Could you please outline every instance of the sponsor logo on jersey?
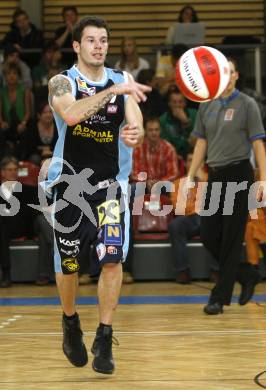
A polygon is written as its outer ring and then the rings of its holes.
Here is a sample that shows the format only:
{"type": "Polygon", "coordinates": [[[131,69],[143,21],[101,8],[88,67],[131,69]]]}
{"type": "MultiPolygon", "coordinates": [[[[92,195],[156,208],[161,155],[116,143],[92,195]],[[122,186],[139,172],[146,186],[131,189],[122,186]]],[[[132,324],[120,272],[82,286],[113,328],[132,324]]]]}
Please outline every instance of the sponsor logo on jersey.
{"type": "Polygon", "coordinates": [[[116,255],[117,253],[117,248],[114,246],[108,246],[107,249],[107,253],[111,255],[116,255]]]}
{"type": "Polygon", "coordinates": [[[99,225],[99,227],[104,226],[102,225],[120,223],[120,212],[119,201],[117,200],[108,200],[97,206],[99,225]]]}
{"type": "Polygon", "coordinates": [[[79,253],[79,247],[77,246],[75,246],[74,250],[66,250],[62,248],[60,250],[61,252],[66,254],[68,256],[76,257],[79,253]]]}
{"type": "Polygon", "coordinates": [[[62,261],[63,268],[64,267],[70,272],[75,272],[79,270],[79,265],[77,259],[78,258],[67,258],[62,261]]]}
{"type": "Polygon", "coordinates": [[[97,131],[89,128],[80,124],[77,124],[74,128],[72,132],[73,136],[78,136],[95,139],[96,142],[103,143],[113,142],[113,135],[111,131],[110,130],[102,131],[97,131]]]}
{"type": "Polygon", "coordinates": [[[91,96],[96,94],[96,87],[88,87],[86,82],[82,79],[79,77],[77,77],[76,80],[78,88],[79,91],[86,94],[86,95],[91,96]]]}
{"type": "Polygon", "coordinates": [[[96,247],[96,251],[98,256],[99,261],[101,261],[104,257],[106,253],[106,247],[103,243],[99,243],[96,247]]]}
{"type": "Polygon", "coordinates": [[[64,238],[59,237],[59,241],[61,245],[62,244],[66,246],[73,246],[78,245],[80,244],[80,240],[79,239],[71,241],[69,240],[67,240],[64,238]]]}
{"type": "Polygon", "coordinates": [[[122,232],[121,225],[119,224],[107,224],[106,226],[105,224],[104,239],[104,244],[113,246],[113,245],[117,246],[121,246],[122,244],[122,232]]]}
{"type": "Polygon", "coordinates": [[[110,105],[110,103],[107,107],[107,113],[112,114],[116,114],[117,112],[118,106],[116,105],[112,105],[114,104],[110,105]]]}

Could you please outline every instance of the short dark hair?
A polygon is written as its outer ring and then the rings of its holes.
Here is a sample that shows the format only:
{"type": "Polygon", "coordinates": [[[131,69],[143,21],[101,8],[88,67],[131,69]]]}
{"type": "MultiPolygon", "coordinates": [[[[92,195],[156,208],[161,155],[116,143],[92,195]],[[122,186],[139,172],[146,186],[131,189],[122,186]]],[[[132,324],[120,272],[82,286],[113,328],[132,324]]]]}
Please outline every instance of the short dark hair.
{"type": "Polygon", "coordinates": [[[170,99],[173,94],[182,94],[182,93],[178,88],[177,86],[172,86],[172,87],[170,86],[167,92],[166,96],[166,100],[168,103],[170,99]]]}
{"type": "Polygon", "coordinates": [[[75,13],[77,16],[78,12],[76,6],[70,5],[68,6],[64,6],[62,10],[62,16],[64,16],[66,12],[71,11],[75,13]]]}
{"type": "Polygon", "coordinates": [[[156,122],[160,124],[160,120],[158,116],[152,115],[145,117],[144,122],[144,128],[146,128],[147,123],[150,122],[156,122]]]}
{"type": "Polygon", "coordinates": [[[189,48],[186,44],[180,43],[174,45],[171,50],[171,54],[172,58],[176,59],[177,61],[189,48]]]}
{"type": "Polygon", "coordinates": [[[228,56],[227,58],[228,62],[232,62],[234,64],[236,72],[237,70],[238,72],[238,63],[236,59],[237,58],[231,57],[233,56],[228,56]]]}
{"type": "Polygon", "coordinates": [[[137,81],[142,84],[146,84],[151,83],[155,75],[155,70],[150,68],[148,69],[142,69],[139,73],[137,77],[137,81]]]}
{"type": "Polygon", "coordinates": [[[19,7],[17,8],[16,8],[12,16],[14,23],[15,21],[19,16],[24,15],[28,17],[28,16],[27,12],[19,7]]]}
{"type": "Polygon", "coordinates": [[[18,161],[15,157],[11,156],[7,156],[3,158],[0,163],[0,169],[3,170],[11,163],[15,164],[18,168],[19,164],[18,161]]]}
{"type": "Polygon", "coordinates": [[[82,38],[83,30],[88,26],[93,26],[99,28],[104,28],[107,32],[108,39],[110,33],[109,28],[105,20],[97,17],[95,16],[89,16],[80,20],[74,27],[72,35],[72,40],[80,43],[82,38]]]}
{"type": "Polygon", "coordinates": [[[53,52],[57,50],[58,48],[58,47],[55,43],[55,42],[51,40],[46,40],[48,41],[45,41],[42,47],[42,54],[45,54],[46,52],[53,51],[53,52]]]}
{"type": "Polygon", "coordinates": [[[4,51],[3,56],[4,54],[4,59],[5,59],[11,54],[15,53],[19,53],[19,51],[14,45],[9,43],[10,44],[8,44],[4,47],[4,51]]]}
{"type": "Polygon", "coordinates": [[[3,67],[3,73],[5,77],[8,73],[13,72],[15,72],[17,74],[18,78],[21,78],[22,76],[20,67],[17,64],[13,63],[5,63],[3,67]]]}
{"type": "Polygon", "coordinates": [[[47,101],[43,100],[45,101],[41,101],[38,105],[36,109],[37,114],[41,115],[44,109],[47,105],[49,105],[48,101],[46,100],[47,101]]]}

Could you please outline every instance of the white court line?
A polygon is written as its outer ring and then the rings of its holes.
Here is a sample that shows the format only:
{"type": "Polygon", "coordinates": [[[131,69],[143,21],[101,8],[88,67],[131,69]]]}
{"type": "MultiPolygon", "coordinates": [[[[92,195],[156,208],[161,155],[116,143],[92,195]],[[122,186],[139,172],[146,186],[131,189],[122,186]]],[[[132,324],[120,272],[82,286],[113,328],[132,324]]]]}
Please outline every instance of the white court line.
{"type": "Polygon", "coordinates": [[[4,328],[6,326],[11,324],[11,322],[18,321],[16,320],[22,317],[22,315],[15,315],[13,316],[12,317],[7,319],[0,324],[0,329],[4,328]]]}
{"type": "MultiPolygon", "coordinates": [[[[215,336],[219,335],[236,334],[266,334],[266,330],[259,330],[250,329],[246,330],[227,330],[217,331],[213,330],[209,331],[199,331],[195,330],[189,331],[171,331],[167,332],[163,331],[162,332],[158,331],[153,332],[145,331],[135,331],[130,332],[130,331],[126,332],[122,331],[115,332],[115,335],[135,335],[158,336],[170,336],[191,335],[195,335],[200,334],[215,336]]],[[[4,332],[0,332],[0,336],[29,336],[27,337],[36,336],[61,336],[63,332],[4,332]]],[[[95,331],[91,332],[82,332],[86,335],[95,335],[95,331]]]]}

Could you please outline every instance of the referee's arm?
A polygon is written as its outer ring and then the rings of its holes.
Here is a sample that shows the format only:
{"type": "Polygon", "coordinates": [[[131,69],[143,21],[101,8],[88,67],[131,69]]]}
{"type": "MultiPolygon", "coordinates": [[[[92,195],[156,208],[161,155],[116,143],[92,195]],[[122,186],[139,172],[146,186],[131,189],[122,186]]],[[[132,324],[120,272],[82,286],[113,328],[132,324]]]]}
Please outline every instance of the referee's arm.
{"type": "Polygon", "coordinates": [[[265,151],[264,144],[262,139],[256,139],[258,140],[254,140],[252,144],[256,160],[259,170],[260,177],[260,181],[266,181],[266,156],[265,151]]]}

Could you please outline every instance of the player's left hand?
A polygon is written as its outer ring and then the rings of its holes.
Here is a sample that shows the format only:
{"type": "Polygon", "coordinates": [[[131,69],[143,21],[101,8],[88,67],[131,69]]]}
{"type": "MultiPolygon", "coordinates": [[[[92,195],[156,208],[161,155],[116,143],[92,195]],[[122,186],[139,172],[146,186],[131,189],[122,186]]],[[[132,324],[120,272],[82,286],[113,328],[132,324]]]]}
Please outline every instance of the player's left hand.
{"type": "Polygon", "coordinates": [[[257,201],[260,202],[264,202],[264,206],[262,207],[265,207],[266,203],[266,182],[265,180],[261,180],[257,191],[257,201]]]}
{"type": "Polygon", "coordinates": [[[132,123],[134,124],[127,124],[121,129],[121,133],[120,134],[121,138],[126,145],[130,147],[135,147],[139,144],[141,143],[143,134],[142,130],[140,129],[136,123],[132,123]]]}

